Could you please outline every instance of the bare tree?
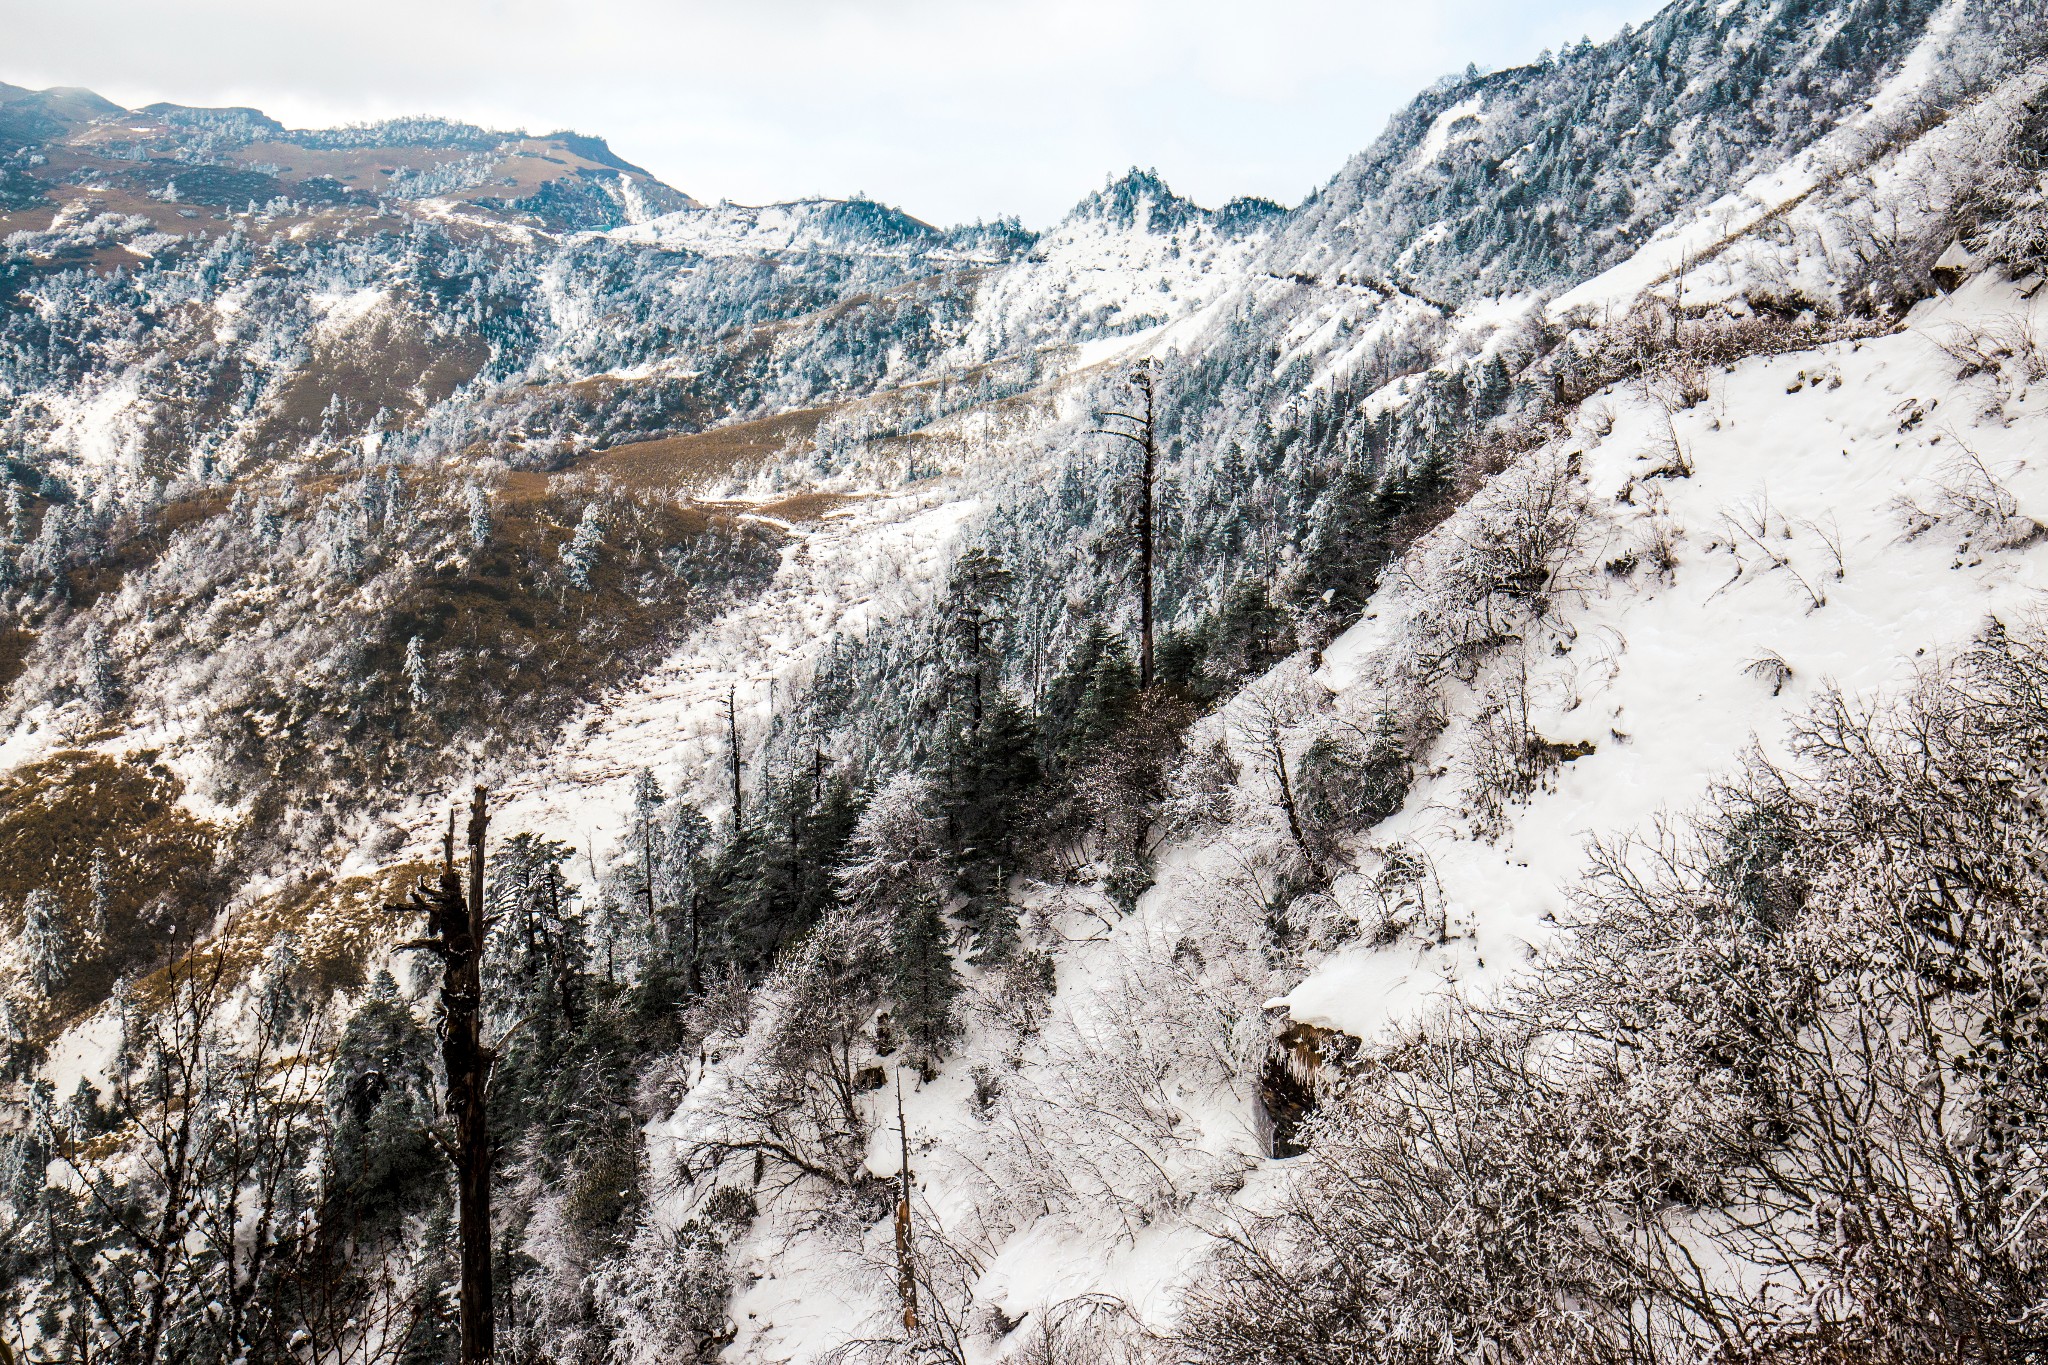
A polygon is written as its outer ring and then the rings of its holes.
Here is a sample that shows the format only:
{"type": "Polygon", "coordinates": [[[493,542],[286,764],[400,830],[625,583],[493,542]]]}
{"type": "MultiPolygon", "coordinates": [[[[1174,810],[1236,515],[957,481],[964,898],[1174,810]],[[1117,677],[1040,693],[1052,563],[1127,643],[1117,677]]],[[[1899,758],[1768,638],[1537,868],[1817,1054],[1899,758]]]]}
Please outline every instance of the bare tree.
{"type": "Polygon", "coordinates": [[[403,946],[431,952],[441,960],[444,970],[441,1000],[447,1111],[455,1132],[447,1147],[457,1175],[458,1229],[461,1258],[460,1324],[463,1365],[489,1365],[495,1355],[491,1267],[491,1175],[495,1155],[487,1120],[488,1083],[495,1053],[482,1043],[482,956],[489,926],[484,897],[489,792],[479,785],[473,790],[467,830],[469,859],[467,892],[455,862],[455,817],[452,809],[444,839],[444,865],[435,886],[416,886],[399,912],[425,914],[429,936],[403,946]]]}
{"type": "Polygon", "coordinates": [[[1232,709],[1232,738],[1254,770],[1264,775],[1272,785],[1275,801],[1284,817],[1291,841],[1311,866],[1322,863],[1304,828],[1296,785],[1291,774],[1289,749],[1295,730],[1312,715],[1305,680],[1298,665],[1290,664],[1279,673],[1248,688],[1232,709]]]}
{"type": "Polygon", "coordinates": [[[326,1015],[293,1006],[288,956],[252,998],[239,995],[241,979],[225,953],[195,951],[164,968],[136,998],[121,1000],[123,1042],[109,1075],[122,1141],[110,1143],[83,1114],[43,1111],[30,1125],[50,1133],[50,1168],[66,1177],[42,1193],[39,1215],[58,1277],[69,1282],[71,1306],[61,1330],[73,1358],[152,1364],[189,1358],[278,1358],[295,1320],[289,1298],[274,1292],[308,1260],[311,1203],[305,1177],[308,1155],[319,1137],[321,1055],[328,1044],[326,1015]]]}
{"type": "Polygon", "coordinates": [[[1154,595],[1155,541],[1154,524],[1157,459],[1155,412],[1155,366],[1148,356],[1134,363],[1126,379],[1135,411],[1111,410],[1099,414],[1102,420],[1126,424],[1094,428],[1094,432],[1123,440],[1136,448],[1141,456],[1136,481],[1137,506],[1136,511],[1140,588],[1140,645],[1139,666],[1141,690],[1151,688],[1154,678],[1154,595]]]}
{"type": "Polygon", "coordinates": [[[733,836],[736,841],[741,831],[743,816],[742,761],[737,722],[737,684],[729,688],[724,708],[728,743],[728,765],[732,811],[731,818],[733,836]]]}

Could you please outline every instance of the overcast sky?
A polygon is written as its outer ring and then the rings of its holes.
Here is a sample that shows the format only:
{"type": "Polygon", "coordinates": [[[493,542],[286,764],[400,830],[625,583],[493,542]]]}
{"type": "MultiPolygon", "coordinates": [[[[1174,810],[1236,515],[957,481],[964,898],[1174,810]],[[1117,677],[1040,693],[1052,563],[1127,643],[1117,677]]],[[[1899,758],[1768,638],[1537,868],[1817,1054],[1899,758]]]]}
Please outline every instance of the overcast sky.
{"type": "Polygon", "coordinates": [[[0,81],[29,86],[84,85],[130,107],[157,101],[254,105],[296,127],[425,112],[536,132],[568,127],[606,137],[617,152],[698,198],[758,202],[860,191],[941,224],[1013,214],[1045,227],[1113,171],[1154,165],[1177,190],[1209,205],[1246,193],[1295,203],[1379,133],[1389,115],[1428,82],[1473,61],[1488,69],[1518,64],[1583,35],[1599,40],[1659,9],[1658,0],[723,0],[0,0],[0,81]]]}

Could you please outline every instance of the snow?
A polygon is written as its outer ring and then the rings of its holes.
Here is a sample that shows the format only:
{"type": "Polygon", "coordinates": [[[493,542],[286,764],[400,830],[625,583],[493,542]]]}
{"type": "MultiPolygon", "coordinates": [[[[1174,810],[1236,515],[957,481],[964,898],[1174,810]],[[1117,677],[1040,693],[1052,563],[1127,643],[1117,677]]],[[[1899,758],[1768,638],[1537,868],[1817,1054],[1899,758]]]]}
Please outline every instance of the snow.
{"type": "Polygon", "coordinates": [[[1107,349],[1084,364],[1127,352],[1133,337],[1199,313],[1241,287],[1269,235],[1262,232],[1226,237],[1199,215],[1168,231],[1154,230],[1148,199],[1128,226],[1079,212],[1043,236],[1027,256],[991,274],[978,292],[966,337],[942,364],[965,366],[1026,348],[1080,337],[1084,347],[1099,342],[1107,349]]]}
{"type": "Polygon", "coordinates": [[[1096,338],[1076,345],[1075,369],[1092,368],[1150,348],[1150,344],[1158,340],[1166,328],[1162,325],[1122,335],[1096,338]]]}
{"type": "Polygon", "coordinates": [[[523,224],[509,223],[502,219],[473,211],[464,202],[443,198],[430,198],[411,202],[410,209],[423,218],[477,230],[503,241],[522,246],[527,246],[548,235],[523,224]]]}
{"type": "Polygon", "coordinates": [[[356,290],[315,294],[310,301],[320,316],[319,335],[330,339],[344,335],[354,330],[390,300],[389,290],[378,287],[367,287],[356,290]]]}
{"type": "MultiPolygon", "coordinates": [[[[1516,972],[1555,934],[1589,837],[1638,829],[1653,812],[1689,805],[1754,742],[1782,757],[1789,723],[1827,686],[1862,696],[1911,684],[1916,658],[1960,647],[1989,620],[2033,612],[2048,581],[2048,543],[2013,551],[1958,550],[1957,534],[1940,527],[1908,541],[1896,504],[1901,495],[1925,497],[1966,445],[2010,486],[2024,513],[2048,514],[2048,464],[2037,455],[2048,429],[2048,391],[2038,385],[2014,396],[1994,419],[1984,381],[1962,381],[1933,340],[1958,322],[2019,316],[2042,328],[2048,309],[2006,285],[1979,278],[1955,296],[1925,304],[1899,334],[1745,362],[1716,380],[1712,399],[1672,419],[1696,472],[1691,478],[1642,481],[1665,414],[1641,398],[1607,395],[1618,421],[1608,437],[1583,443],[1586,480],[1610,522],[1596,559],[1620,555],[1662,519],[1676,540],[1680,561],[1669,584],[1609,580],[1567,620],[1579,643],[1534,679],[1531,727],[1551,740],[1592,740],[1596,752],[1563,766],[1554,791],[1537,794],[1496,844],[1469,839],[1450,808],[1456,777],[1432,777],[1372,837],[1411,840],[1429,852],[1454,927],[1451,944],[1349,949],[1326,961],[1283,998],[1293,1017],[1372,1039],[1416,1018],[1451,982],[1478,992],[1516,972]],[[1773,569],[1729,520],[1766,514],[1769,544],[1826,599],[1819,609],[1786,569],[1773,569]],[[1778,695],[1745,668],[1765,650],[1780,654],[1794,672],[1778,695]],[[1901,408],[1930,415],[1901,432],[1901,408]],[[1841,578],[1826,538],[1840,541],[1841,578]],[[1632,508],[1613,500],[1631,485],[1632,508]]],[[[1324,654],[1319,678],[1339,699],[1366,685],[1367,661],[1390,645],[1386,622],[1400,588],[1389,588],[1324,654]]],[[[1446,754],[1458,743],[1456,724],[1441,743],[1446,754]]]]}
{"type": "Polygon", "coordinates": [[[1895,114],[1937,74],[1937,60],[1958,29],[1969,7],[1969,0],[1946,0],[1945,4],[1929,21],[1920,40],[1901,64],[1900,68],[1869,100],[1861,122],[1867,124],[1895,114]]]}
{"type": "MultiPolygon", "coordinates": [[[[1469,121],[1478,123],[1484,107],[1483,96],[1475,94],[1445,110],[1437,116],[1416,149],[1411,162],[1412,167],[1426,167],[1440,157],[1454,139],[1461,140],[1459,126],[1469,121]]],[[[1476,136],[1477,128],[1465,129],[1463,136],[1476,136]]]]}
{"type": "MultiPolygon", "coordinates": [[[[778,522],[796,536],[774,581],[765,591],[692,633],[659,668],[621,695],[591,701],[563,730],[554,747],[501,785],[500,828],[546,830],[601,858],[626,830],[632,781],[639,770],[651,767],[669,790],[695,791],[712,815],[720,809],[721,783],[705,776],[721,771],[726,750],[723,709],[729,689],[738,689],[743,750],[751,750],[774,713],[775,699],[792,695],[833,633],[855,635],[879,626],[916,596],[935,573],[963,524],[979,507],[973,499],[947,501],[925,494],[863,502],[804,530],[778,522]]],[[[419,809],[398,820],[428,847],[441,815],[419,809]]]]}
{"type": "Polygon", "coordinates": [[[122,1040],[119,1015],[112,1008],[103,1008],[66,1030],[50,1047],[43,1074],[60,1100],[69,1098],[82,1079],[104,1087],[106,1070],[122,1040]]]}
{"type": "Polygon", "coordinates": [[[141,374],[135,369],[122,370],[96,391],[47,401],[57,420],[53,442],[73,460],[101,476],[132,471],[139,465],[148,414],[141,393],[141,374]]]}
{"type": "MultiPolygon", "coordinates": [[[[1011,1234],[1002,1232],[1000,1173],[984,1163],[1000,1155],[988,1126],[971,1112],[969,1070],[988,1044],[972,1036],[932,1082],[898,1077],[915,1181],[915,1224],[928,1230],[935,1226],[979,1257],[972,1277],[976,1304],[1001,1304],[1013,1320],[1086,1295],[1111,1294],[1151,1327],[1171,1325],[1183,1288],[1208,1250],[1202,1218],[1170,1215],[1135,1226],[1107,1207],[1073,1206],[1024,1219],[1011,1234]]],[[[1201,878],[1212,852],[1182,847],[1162,859],[1159,887],[1122,918],[1098,895],[1074,888],[1021,887],[1022,900],[1046,908],[1061,951],[1053,1016],[1005,1086],[1023,1095],[1052,1090],[1078,1071],[1070,1046],[1105,1048],[1130,1015],[1132,992],[1146,990],[1185,928],[1190,905],[1172,889],[1201,878]]],[[[742,1247],[732,1316],[741,1333],[726,1353],[727,1360],[813,1361],[850,1338],[883,1331],[895,1308],[886,1219],[855,1244],[808,1226],[802,1198],[778,1200],[742,1247]]],[[[1132,1159],[1162,1165],[1188,1190],[1177,1211],[1219,1213],[1259,1165],[1249,1094],[1242,1085],[1204,1083],[1193,1065],[1163,1080],[1179,1116],[1172,1150],[1132,1159]]],[[[674,1114],[649,1125],[650,1158],[658,1168],[704,1124],[715,1123],[715,1098],[733,1057],[714,1061],[674,1114]]],[[[865,1097],[871,1135],[867,1167],[879,1177],[901,1172],[895,1084],[865,1097]]],[[[1056,1159],[1078,1161],[1088,1116],[1077,1111],[1062,1136],[1073,1145],[1056,1159]]],[[[974,1361],[998,1359],[1006,1343],[982,1338],[968,1343],[974,1361]]],[[[680,1202],[664,1215],[680,1218],[680,1202]]]]}

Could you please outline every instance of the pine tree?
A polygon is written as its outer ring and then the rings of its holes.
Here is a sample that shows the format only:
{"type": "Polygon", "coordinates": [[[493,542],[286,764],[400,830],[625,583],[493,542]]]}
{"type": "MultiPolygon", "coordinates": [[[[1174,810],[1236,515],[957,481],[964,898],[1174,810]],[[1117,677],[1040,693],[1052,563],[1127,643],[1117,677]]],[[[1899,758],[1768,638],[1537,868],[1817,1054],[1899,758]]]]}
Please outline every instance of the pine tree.
{"type": "Polygon", "coordinates": [[[912,1062],[929,1076],[954,1030],[953,1006],[961,985],[949,948],[949,935],[935,895],[925,889],[900,908],[892,925],[889,947],[890,993],[895,1006],[893,1016],[912,1062]]]}
{"type": "Polygon", "coordinates": [[[1083,719],[1082,706],[1096,667],[1104,657],[1121,646],[1100,620],[1095,620],[1069,653],[1065,663],[1047,688],[1041,709],[1041,754],[1050,767],[1070,753],[1083,719]]]}
{"type": "Polygon", "coordinates": [[[1482,366],[1480,383],[1475,396],[1475,403],[1481,415],[1492,416],[1504,410],[1514,385],[1507,365],[1501,354],[1496,350],[1482,366]]]}
{"type": "Polygon", "coordinates": [[[90,932],[104,944],[109,933],[112,898],[111,866],[105,848],[94,849],[89,872],[90,915],[88,925],[90,932]]]}
{"type": "Polygon", "coordinates": [[[961,736],[947,766],[947,815],[958,886],[969,897],[962,917],[979,932],[981,957],[990,961],[1003,961],[1017,944],[1015,909],[1006,895],[1006,882],[1018,863],[1029,806],[1041,780],[1038,727],[1030,713],[1007,696],[996,700],[978,731],[961,736]]]}
{"type": "Polygon", "coordinates": [[[578,892],[562,869],[576,854],[570,845],[522,832],[507,838],[491,861],[489,891],[492,926],[486,960],[495,995],[508,1018],[533,1017],[544,1027],[577,1023],[583,1004],[582,977],[590,956],[586,927],[578,905],[578,892]]]}
{"type": "Polygon", "coordinates": [[[257,498],[251,518],[252,531],[259,545],[266,549],[275,548],[282,536],[282,521],[267,496],[257,498]]]}
{"type": "Polygon", "coordinates": [[[1088,674],[1076,713],[1072,743],[1078,749],[1093,747],[1106,739],[1134,712],[1141,680],[1131,662],[1127,645],[1121,639],[1111,639],[1098,656],[1088,674]]]}
{"type": "Polygon", "coordinates": [[[965,712],[969,732],[980,727],[989,694],[994,691],[1002,660],[1007,607],[1013,576],[1000,557],[978,547],[966,551],[953,569],[946,606],[948,634],[953,659],[952,668],[962,695],[958,699],[965,712]]]}
{"type": "Polygon", "coordinates": [[[662,913],[657,926],[655,968],[643,982],[643,1000],[650,1004],[696,990],[701,980],[700,959],[708,877],[703,863],[712,835],[711,824],[695,805],[678,796],[664,804],[656,818],[663,857],[658,868],[657,901],[662,913]]]}
{"type": "Polygon", "coordinates": [[[488,494],[482,487],[472,482],[465,486],[464,495],[468,537],[473,548],[482,549],[489,541],[491,530],[490,506],[488,494]]]}
{"type": "Polygon", "coordinates": [[[423,654],[421,638],[416,634],[408,638],[403,663],[403,671],[407,684],[411,705],[416,709],[425,707],[431,699],[429,684],[429,669],[423,654]]]}
{"type": "Polygon", "coordinates": [[[593,502],[586,505],[572,538],[563,544],[559,552],[569,584],[581,592],[590,589],[590,573],[596,564],[602,541],[602,520],[597,504],[593,502]]]}
{"type": "Polygon", "coordinates": [[[46,999],[55,995],[69,975],[73,962],[74,947],[62,906],[54,892],[47,888],[36,888],[24,900],[21,948],[28,978],[37,993],[46,999]]]}
{"type": "Polygon", "coordinates": [[[81,648],[78,682],[80,692],[95,712],[104,716],[115,710],[121,702],[121,687],[103,630],[97,621],[87,628],[81,648]]]}

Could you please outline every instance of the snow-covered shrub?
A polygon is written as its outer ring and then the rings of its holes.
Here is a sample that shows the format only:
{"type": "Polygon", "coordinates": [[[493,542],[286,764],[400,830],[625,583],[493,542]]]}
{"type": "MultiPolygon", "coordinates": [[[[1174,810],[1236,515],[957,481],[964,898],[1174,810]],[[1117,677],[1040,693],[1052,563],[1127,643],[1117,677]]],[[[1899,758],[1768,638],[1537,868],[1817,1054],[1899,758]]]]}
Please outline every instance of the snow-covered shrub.
{"type": "Polygon", "coordinates": [[[1493,828],[1506,804],[1524,799],[1557,757],[1530,729],[1526,655],[1555,617],[1561,600],[1585,592],[1591,583],[1591,551],[1597,527],[1575,456],[1550,444],[1520,457],[1404,557],[1391,576],[1393,588],[1381,605],[1388,642],[1367,665],[1381,712],[1391,782],[1394,753],[1419,754],[1443,727],[1443,689],[1454,681],[1481,686],[1490,697],[1474,724],[1463,730],[1459,768],[1467,780],[1467,808],[1481,830],[1493,828]]]}
{"type": "Polygon", "coordinates": [[[1400,734],[1399,723],[1390,713],[1381,712],[1368,727],[1341,720],[1326,724],[1302,752],[1297,768],[1303,826],[1327,859],[1335,839],[1342,835],[1371,828],[1401,808],[1412,778],[1411,737],[1400,734]]]}
{"type": "Polygon", "coordinates": [[[1592,741],[1555,741],[1540,734],[1532,727],[1533,687],[1526,646],[1520,642],[1482,676],[1486,691],[1474,715],[1459,735],[1454,767],[1464,777],[1462,811],[1471,819],[1474,836],[1491,840],[1503,830],[1508,807],[1524,802],[1549,782],[1556,766],[1594,752],[1592,741]]]}
{"type": "Polygon", "coordinates": [[[1992,168],[1977,187],[1973,206],[1976,231],[1969,238],[1974,248],[2016,276],[2048,272],[2048,99],[2038,94],[2017,110],[1992,168]]]}
{"type": "Polygon", "coordinates": [[[754,994],[751,1023],[741,1047],[692,1095],[692,1127],[680,1145],[676,1170],[685,1183],[712,1177],[732,1167],[751,1171],[758,1161],[772,1189],[815,1181],[825,1198],[872,1202],[879,1197],[865,1169],[867,1130],[861,1075],[875,1053],[869,1028],[882,1002],[890,937],[888,924],[877,912],[841,909],[813,929],[781,961],[754,994]]]}
{"type": "Polygon", "coordinates": [[[1910,541],[1940,526],[1960,536],[1959,554],[1974,546],[1981,550],[2009,550],[2030,544],[2044,532],[2040,522],[2022,512],[2017,496],[1981,456],[1959,438],[1954,438],[1956,451],[1939,470],[1928,493],[1921,498],[1901,494],[1894,505],[1910,541]]]}
{"type": "Polygon", "coordinates": [[[1962,367],[1958,377],[1965,379],[1988,373],[2009,381],[2016,389],[2048,378],[2048,346],[2027,317],[2013,313],[2004,317],[1954,324],[1933,340],[1962,367]]]}
{"type": "Polygon", "coordinates": [[[1470,677],[1481,661],[1531,623],[1548,619],[1561,597],[1582,591],[1583,554],[1593,534],[1592,517],[1576,458],[1552,446],[1530,453],[1483,487],[1471,500],[1402,560],[1392,574],[1398,590],[1390,606],[1395,618],[1395,648],[1385,652],[1382,668],[1389,695],[1419,697],[1447,677],[1470,677]]]}
{"type": "Polygon", "coordinates": [[[1138,1365],[1158,1359],[1155,1343],[1122,1302],[1098,1296],[1055,1303],[1037,1315],[1009,1357],[1020,1365],[1138,1365]]]}
{"type": "Polygon", "coordinates": [[[600,1270],[594,1285],[594,1301],[611,1336],[606,1359],[616,1365],[680,1365],[713,1359],[736,1332],[726,1308],[733,1284],[727,1245],[732,1223],[707,1216],[670,1229],[649,1221],[640,1228],[623,1254],[600,1270]]]}
{"type": "Polygon", "coordinates": [[[1034,1039],[1014,1057],[1029,1069],[1005,1077],[976,1141],[963,1144],[981,1226],[1014,1229],[1048,1213],[1077,1229],[1131,1239],[1157,1219],[1211,1197],[1242,1164],[1252,1142],[1241,1096],[1265,1051],[1268,1031],[1262,1006],[1274,988],[1275,976],[1266,956],[1265,902],[1193,872],[1179,870],[1163,892],[1177,908],[1172,934],[1116,935],[1106,941],[1082,988],[1056,996],[1034,1039]]]}
{"type": "Polygon", "coordinates": [[[1187,745],[1168,777],[1168,793],[1164,803],[1162,818],[1171,832],[1182,834],[1206,824],[1220,824],[1229,819],[1238,770],[1228,744],[1219,736],[1206,743],[1187,745]]]}
{"type": "Polygon", "coordinates": [[[1596,849],[1572,936],[1521,988],[1378,1046],[1351,1065],[1347,1089],[1310,1124],[1308,1165],[1275,1212],[1230,1231],[1182,1329],[1178,1359],[1212,1362],[1429,1362],[1461,1357],[1590,1362],[1611,1359],[1840,1358],[1896,1365],[1948,1357],[2024,1355],[2036,1306],[2048,1299],[2048,1235],[2034,1215],[2048,1191],[2048,1147],[2034,1116],[2047,1111],[2048,873],[2036,852],[2048,829],[2039,798],[2048,733],[2048,634],[2033,626],[2019,636],[1994,628],[1897,702],[1862,708],[1830,695],[1795,729],[1790,767],[1754,766],[1692,819],[1596,849]]]}
{"type": "Polygon", "coordinates": [[[1224,711],[1232,743],[1255,786],[1240,778],[1240,792],[1268,804],[1283,819],[1287,835],[1300,856],[1312,864],[1319,864],[1328,851],[1326,839],[1313,842],[1305,821],[1294,752],[1297,733],[1315,715],[1321,692],[1308,675],[1304,661],[1296,657],[1244,689],[1224,711]]]}

